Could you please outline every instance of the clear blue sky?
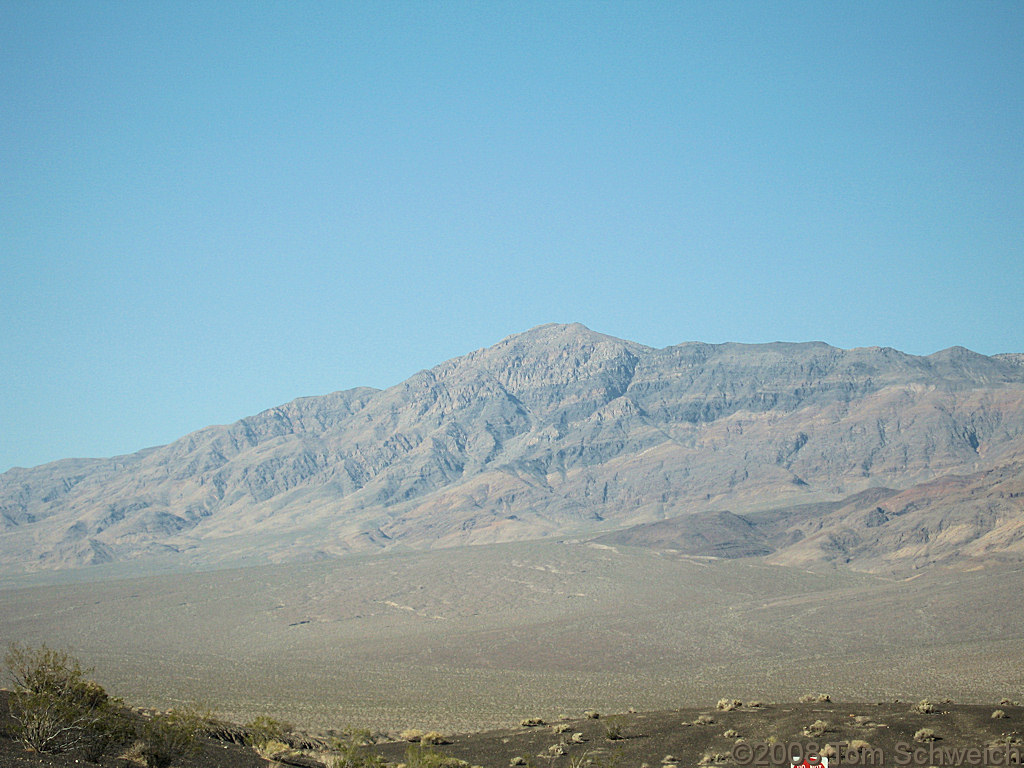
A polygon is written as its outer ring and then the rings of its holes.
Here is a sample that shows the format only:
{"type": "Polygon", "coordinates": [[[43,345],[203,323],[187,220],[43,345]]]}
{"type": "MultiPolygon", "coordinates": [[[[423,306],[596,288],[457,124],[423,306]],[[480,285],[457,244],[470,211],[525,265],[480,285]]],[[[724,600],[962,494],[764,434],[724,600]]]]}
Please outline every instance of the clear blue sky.
{"type": "Polygon", "coordinates": [[[686,341],[822,340],[840,346],[884,345],[923,355],[958,343],[986,354],[1024,350],[1024,3],[1018,2],[209,2],[0,2],[0,471],[66,457],[114,455],[165,442],[211,423],[226,423],[291,399],[361,385],[388,387],[420,369],[544,322],[582,322],[596,330],[659,347],[686,341]]]}

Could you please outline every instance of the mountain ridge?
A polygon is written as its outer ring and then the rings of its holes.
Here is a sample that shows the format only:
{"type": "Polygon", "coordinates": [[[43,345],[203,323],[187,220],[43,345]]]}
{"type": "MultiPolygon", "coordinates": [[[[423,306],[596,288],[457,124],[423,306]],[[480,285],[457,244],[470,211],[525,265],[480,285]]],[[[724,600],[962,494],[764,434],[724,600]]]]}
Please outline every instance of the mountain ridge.
{"type": "MultiPolygon", "coordinates": [[[[820,342],[775,342],[761,345],[690,342],[658,349],[595,332],[579,324],[551,324],[506,337],[493,345],[443,362],[384,390],[362,387],[291,401],[230,424],[207,427],[162,446],[108,459],[70,459],[0,474],[0,567],[19,569],[65,567],[176,551],[205,562],[242,551],[272,560],[326,556],[397,546],[449,546],[545,536],[584,536],[681,515],[728,508],[738,512],[782,506],[792,501],[834,501],[878,485],[905,490],[954,472],[972,476],[1024,460],[1024,370],[1014,353],[987,357],[956,346],[920,358],[885,347],[842,349],[820,342]]],[[[1003,495],[992,527],[1020,515],[1019,497],[1003,495]]],[[[849,558],[877,568],[886,559],[873,550],[849,558]]]]}

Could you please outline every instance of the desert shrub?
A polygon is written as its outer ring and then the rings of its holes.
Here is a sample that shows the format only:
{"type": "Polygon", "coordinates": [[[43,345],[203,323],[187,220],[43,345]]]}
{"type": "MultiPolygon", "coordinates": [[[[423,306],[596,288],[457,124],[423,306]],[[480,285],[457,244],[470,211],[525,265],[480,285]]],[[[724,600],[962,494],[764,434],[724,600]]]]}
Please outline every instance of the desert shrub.
{"type": "Polygon", "coordinates": [[[139,729],[139,740],[143,743],[140,752],[148,768],[168,768],[177,758],[196,753],[198,749],[198,738],[209,716],[207,711],[195,705],[190,705],[170,710],[166,713],[155,715],[142,723],[139,729]]]}
{"type": "Polygon", "coordinates": [[[997,709],[992,712],[991,717],[993,719],[1004,719],[1008,718],[1007,713],[1001,709],[997,709]]]}
{"type": "Polygon", "coordinates": [[[420,739],[420,743],[424,745],[439,745],[448,744],[449,742],[441,732],[435,731],[431,731],[424,734],[420,739]]]}
{"type": "Polygon", "coordinates": [[[126,708],[118,701],[108,699],[104,706],[104,715],[83,741],[81,745],[81,751],[84,758],[90,762],[97,763],[114,748],[131,740],[134,735],[134,723],[130,717],[126,708]]]}
{"type": "Polygon", "coordinates": [[[706,715],[701,714],[693,722],[694,725],[709,725],[715,722],[714,716],[706,715]]]}
{"type": "Polygon", "coordinates": [[[290,750],[289,745],[281,741],[270,739],[253,746],[254,751],[261,757],[268,760],[274,759],[274,757],[290,750]]]}
{"type": "Polygon", "coordinates": [[[803,729],[803,734],[808,737],[819,737],[829,730],[829,722],[819,719],[818,719],[803,729]]]}
{"type": "Polygon", "coordinates": [[[408,768],[467,768],[469,763],[436,751],[429,747],[425,747],[421,745],[411,745],[406,749],[404,762],[408,768]]]}
{"type": "Polygon", "coordinates": [[[936,706],[927,699],[923,699],[914,706],[913,711],[922,714],[932,714],[936,712],[936,706]]]}
{"type": "Polygon", "coordinates": [[[584,734],[581,732],[574,732],[570,738],[571,743],[583,743],[585,740],[584,734]]]}
{"type": "Polygon", "coordinates": [[[764,706],[764,703],[759,700],[755,700],[747,703],[748,708],[760,708],[764,706]]]}
{"type": "Polygon", "coordinates": [[[930,728],[921,728],[916,731],[913,738],[918,742],[928,742],[935,741],[937,737],[934,730],[930,728]]]}
{"type": "Polygon", "coordinates": [[[246,730],[245,743],[259,752],[265,748],[264,746],[270,742],[285,743],[287,746],[286,735],[291,728],[287,725],[268,716],[259,716],[245,725],[246,730]]]}
{"type": "Polygon", "coordinates": [[[545,723],[543,719],[539,717],[533,717],[522,719],[519,726],[526,727],[532,727],[543,726],[545,723]]]}
{"type": "Polygon", "coordinates": [[[44,645],[37,648],[12,644],[5,657],[5,664],[12,688],[9,698],[10,715],[14,722],[11,735],[36,752],[61,752],[81,747],[92,757],[101,757],[115,740],[123,737],[122,708],[118,702],[111,701],[101,686],[86,678],[87,673],[78,661],[65,652],[51,649],[44,645]]]}
{"type": "Polygon", "coordinates": [[[799,701],[801,703],[828,703],[832,701],[828,694],[820,693],[817,694],[811,693],[800,696],[799,701]]]}
{"type": "Polygon", "coordinates": [[[723,711],[732,711],[742,707],[742,702],[737,699],[722,698],[717,702],[716,709],[723,711]]]}
{"type": "Polygon", "coordinates": [[[568,751],[564,744],[558,743],[548,747],[548,753],[554,757],[568,755],[568,751]]]}
{"type": "Polygon", "coordinates": [[[854,753],[859,753],[865,750],[869,750],[871,748],[869,742],[861,739],[852,739],[847,744],[847,750],[854,753]]]}
{"type": "Polygon", "coordinates": [[[417,729],[407,729],[399,732],[399,739],[404,741],[413,742],[419,742],[425,733],[421,730],[417,729]]]}
{"type": "Polygon", "coordinates": [[[724,737],[729,738],[739,738],[739,732],[734,729],[727,729],[723,734],[724,737]]]}
{"type": "Polygon", "coordinates": [[[591,719],[597,719],[601,717],[598,711],[592,710],[587,710],[583,713],[585,717],[591,719]]]}
{"type": "Polygon", "coordinates": [[[611,741],[619,740],[623,738],[622,731],[622,723],[616,718],[610,718],[604,721],[604,733],[606,738],[611,741]]]}
{"type": "Polygon", "coordinates": [[[729,759],[729,755],[718,753],[705,752],[700,760],[700,764],[705,765],[725,762],[729,759]]]}
{"type": "Polygon", "coordinates": [[[567,723],[559,723],[551,726],[553,732],[557,734],[564,733],[570,730],[571,726],[567,723]]]}
{"type": "MultiPolygon", "coordinates": [[[[373,737],[369,730],[361,729],[351,729],[344,738],[333,738],[331,744],[332,749],[336,754],[330,756],[325,762],[328,768],[380,768],[384,762],[381,756],[370,753],[367,748],[373,741],[373,737]]],[[[421,738],[422,739],[434,734],[424,734],[421,738]]]]}

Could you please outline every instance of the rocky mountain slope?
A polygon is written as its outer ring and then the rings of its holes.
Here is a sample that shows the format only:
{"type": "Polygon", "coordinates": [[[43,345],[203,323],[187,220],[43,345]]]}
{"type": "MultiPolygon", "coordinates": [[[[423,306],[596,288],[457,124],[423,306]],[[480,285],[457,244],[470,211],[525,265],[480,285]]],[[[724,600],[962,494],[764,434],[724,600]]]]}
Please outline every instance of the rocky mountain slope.
{"type": "MultiPolygon", "coordinates": [[[[774,525],[769,543],[763,524],[755,537],[776,561],[801,565],[826,560],[864,568],[909,567],[972,556],[1018,556],[1024,536],[1024,356],[1011,354],[986,357],[958,347],[921,358],[886,348],[838,349],[823,343],[745,345],[688,343],[657,350],[573,325],[549,325],[506,338],[498,344],[440,364],[384,391],[365,388],[300,399],[227,426],[208,427],[164,446],[108,459],[72,459],[0,474],[0,566],[8,571],[81,565],[172,551],[196,565],[246,558],[299,559],[390,547],[431,547],[555,536],[586,536],[695,513],[730,511],[735,515],[845,499],[868,489],[889,488],[893,494],[878,502],[844,504],[774,525]]],[[[736,519],[725,523],[739,538],[737,553],[750,543],[736,519]]]]}

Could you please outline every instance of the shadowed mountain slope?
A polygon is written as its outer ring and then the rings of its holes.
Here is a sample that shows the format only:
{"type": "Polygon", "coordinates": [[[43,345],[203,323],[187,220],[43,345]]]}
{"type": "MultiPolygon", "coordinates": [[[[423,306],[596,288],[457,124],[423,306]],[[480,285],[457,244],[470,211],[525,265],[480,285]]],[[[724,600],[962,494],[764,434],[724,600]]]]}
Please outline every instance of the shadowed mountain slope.
{"type": "MultiPolygon", "coordinates": [[[[0,474],[0,563],[8,570],[89,564],[173,551],[190,564],[226,563],[255,556],[272,560],[320,557],[395,546],[432,547],[556,536],[584,536],[691,513],[727,509],[736,514],[816,502],[836,502],[868,488],[885,487],[909,493],[899,515],[882,504],[882,516],[902,522],[873,526],[869,535],[825,544],[823,521],[800,523],[800,541],[768,545],[782,562],[839,561],[873,567],[905,548],[915,566],[960,551],[979,555],[1019,550],[1024,503],[1019,493],[1024,447],[1024,369],[1017,354],[988,357],[955,347],[923,358],[884,348],[838,349],[819,342],[752,345],[687,343],[659,350],[593,332],[581,325],[549,325],[507,338],[495,345],[443,363],[384,391],[365,388],[300,399],[227,426],[208,427],[164,446],[110,459],[72,459],[0,474]],[[955,512],[943,499],[964,496],[955,512]]],[[[838,528],[863,526],[859,511],[828,513],[838,528]]]]}

